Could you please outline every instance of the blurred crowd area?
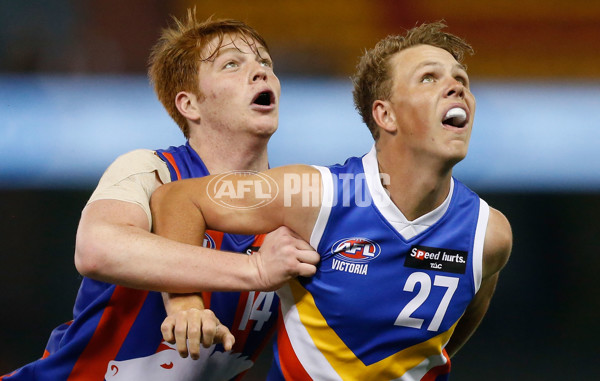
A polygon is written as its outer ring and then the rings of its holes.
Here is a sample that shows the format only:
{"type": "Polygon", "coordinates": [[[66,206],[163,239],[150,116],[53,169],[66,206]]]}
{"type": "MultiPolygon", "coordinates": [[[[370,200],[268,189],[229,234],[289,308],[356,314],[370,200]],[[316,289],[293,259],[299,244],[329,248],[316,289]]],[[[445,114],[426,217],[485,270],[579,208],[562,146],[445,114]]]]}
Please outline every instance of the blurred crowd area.
{"type": "Polygon", "coordinates": [[[445,20],[450,31],[464,38],[474,46],[476,54],[467,60],[471,76],[490,78],[521,78],[546,79],[555,77],[573,79],[600,78],[600,49],[596,49],[600,32],[600,2],[584,0],[502,0],[491,2],[476,0],[449,1],[445,0],[218,0],[52,0],[0,0],[0,72],[117,73],[145,73],[149,49],[156,40],[162,27],[168,25],[171,15],[179,17],[185,15],[186,9],[196,6],[199,19],[210,17],[240,19],[255,27],[269,42],[278,75],[346,77],[352,73],[359,55],[384,36],[398,33],[423,22],[445,20]]]}

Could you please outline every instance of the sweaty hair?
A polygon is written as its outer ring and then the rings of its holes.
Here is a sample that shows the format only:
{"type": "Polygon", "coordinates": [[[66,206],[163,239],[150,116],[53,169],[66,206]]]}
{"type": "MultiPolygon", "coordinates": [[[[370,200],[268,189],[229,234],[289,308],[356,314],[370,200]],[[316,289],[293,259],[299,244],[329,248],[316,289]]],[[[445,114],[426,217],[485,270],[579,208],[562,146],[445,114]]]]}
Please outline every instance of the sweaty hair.
{"type": "Polygon", "coordinates": [[[372,115],[372,105],[377,100],[387,100],[391,97],[392,81],[392,68],[389,63],[392,56],[407,48],[419,45],[429,45],[446,50],[461,64],[465,53],[474,54],[471,46],[459,37],[442,31],[447,26],[442,21],[434,23],[424,24],[409,30],[403,35],[395,35],[389,36],[378,42],[375,47],[365,52],[358,63],[356,71],[352,78],[354,87],[353,94],[355,106],[376,141],[379,137],[379,129],[372,115]]]}
{"type": "Polygon", "coordinates": [[[158,98],[169,114],[179,126],[185,137],[189,139],[189,129],[186,118],[180,114],[175,105],[175,96],[182,91],[187,91],[201,97],[203,92],[199,87],[199,66],[202,61],[212,60],[218,52],[226,35],[237,35],[250,46],[260,44],[268,51],[268,47],[265,41],[255,29],[240,21],[229,19],[214,19],[210,18],[202,22],[196,21],[195,10],[188,10],[187,19],[182,21],[173,17],[174,25],[162,31],[160,38],[151,50],[148,74],[158,98]],[[203,51],[216,36],[219,41],[214,49],[203,57],[203,51]]]}

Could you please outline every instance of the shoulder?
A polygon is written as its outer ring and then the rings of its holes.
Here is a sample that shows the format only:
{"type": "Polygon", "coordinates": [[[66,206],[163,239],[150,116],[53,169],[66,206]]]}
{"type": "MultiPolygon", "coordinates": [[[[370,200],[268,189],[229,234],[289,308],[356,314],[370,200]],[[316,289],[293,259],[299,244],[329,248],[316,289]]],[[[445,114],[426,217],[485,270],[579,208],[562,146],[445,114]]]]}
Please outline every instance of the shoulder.
{"type": "Polygon", "coordinates": [[[483,261],[483,277],[486,278],[493,275],[501,270],[505,265],[509,259],[512,248],[513,239],[511,226],[507,218],[498,210],[490,207],[489,218],[484,242],[483,261]]]}
{"type": "Polygon", "coordinates": [[[151,150],[140,149],[128,152],[116,158],[103,174],[96,188],[88,201],[88,205],[97,200],[113,200],[124,201],[140,205],[149,214],[148,202],[153,191],[163,183],[170,181],[169,171],[165,163],[151,150]]]}
{"type": "Polygon", "coordinates": [[[293,164],[272,168],[262,173],[269,176],[281,185],[296,181],[304,181],[305,184],[307,180],[313,180],[312,175],[319,176],[321,173],[324,167],[314,166],[302,164],[293,164]]]}
{"type": "Polygon", "coordinates": [[[126,153],[116,158],[110,165],[104,173],[103,178],[107,179],[111,182],[117,182],[132,176],[141,174],[156,173],[162,182],[170,182],[170,177],[167,165],[163,160],[156,155],[155,151],[144,149],[138,149],[126,153]]]}
{"type": "Polygon", "coordinates": [[[155,151],[146,149],[137,149],[123,154],[116,158],[109,168],[127,168],[133,172],[144,172],[157,170],[159,168],[166,167],[166,163],[159,157],[157,155],[155,151]]]}

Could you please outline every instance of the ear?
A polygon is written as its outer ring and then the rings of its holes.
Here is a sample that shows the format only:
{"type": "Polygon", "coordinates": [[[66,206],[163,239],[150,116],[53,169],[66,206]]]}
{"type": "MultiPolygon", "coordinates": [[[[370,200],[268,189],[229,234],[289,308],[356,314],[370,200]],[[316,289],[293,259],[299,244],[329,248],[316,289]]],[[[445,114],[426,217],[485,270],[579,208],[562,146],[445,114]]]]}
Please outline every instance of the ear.
{"type": "Polygon", "coordinates": [[[397,129],[395,115],[392,109],[391,105],[389,101],[376,100],[373,104],[372,111],[372,115],[375,121],[379,127],[386,131],[390,133],[395,133],[397,129]]]}
{"type": "Polygon", "coordinates": [[[175,104],[178,110],[186,119],[197,122],[200,120],[200,114],[198,106],[198,98],[195,94],[183,91],[180,91],[176,96],[175,100],[175,104]]]}

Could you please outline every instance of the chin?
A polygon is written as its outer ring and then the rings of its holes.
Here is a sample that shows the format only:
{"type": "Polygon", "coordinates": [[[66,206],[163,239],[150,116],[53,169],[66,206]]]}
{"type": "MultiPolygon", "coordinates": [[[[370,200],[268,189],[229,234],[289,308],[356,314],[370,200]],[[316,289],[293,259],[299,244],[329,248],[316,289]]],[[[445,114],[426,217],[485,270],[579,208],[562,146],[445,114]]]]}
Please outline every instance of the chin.
{"type": "Polygon", "coordinates": [[[444,152],[440,152],[440,157],[451,165],[455,165],[464,159],[467,155],[467,147],[455,147],[449,148],[444,152]]]}
{"type": "Polygon", "coordinates": [[[457,152],[453,153],[448,157],[448,161],[452,163],[452,165],[455,165],[462,161],[462,160],[466,158],[467,154],[467,152],[465,151],[463,152],[457,152]]]}
{"type": "Polygon", "coordinates": [[[268,126],[258,126],[254,131],[256,135],[264,137],[269,137],[273,135],[276,131],[277,130],[277,126],[270,125],[268,126]]]}

